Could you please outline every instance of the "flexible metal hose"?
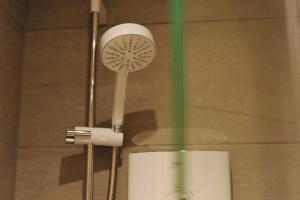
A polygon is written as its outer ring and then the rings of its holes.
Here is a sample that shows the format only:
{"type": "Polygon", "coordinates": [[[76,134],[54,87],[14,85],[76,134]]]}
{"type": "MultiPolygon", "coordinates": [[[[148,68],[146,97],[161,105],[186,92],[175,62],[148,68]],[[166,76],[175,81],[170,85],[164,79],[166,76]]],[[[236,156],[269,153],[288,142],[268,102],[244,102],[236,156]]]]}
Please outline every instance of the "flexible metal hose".
{"type": "MultiPolygon", "coordinates": [[[[110,172],[109,181],[108,198],[106,199],[111,200],[115,200],[115,199],[117,184],[118,168],[118,164],[120,153],[121,148],[119,147],[113,147],[112,150],[111,168],[110,172]]],[[[115,133],[121,133],[122,131],[122,126],[118,125],[114,125],[113,124],[112,129],[115,133]]]]}
{"type": "Polygon", "coordinates": [[[119,159],[120,149],[119,147],[113,147],[112,152],[111,168],[110,173],[109,185],[108,196],[107,200],[115,200],[115,196],[117,183],[118,163],[119,159]]]}

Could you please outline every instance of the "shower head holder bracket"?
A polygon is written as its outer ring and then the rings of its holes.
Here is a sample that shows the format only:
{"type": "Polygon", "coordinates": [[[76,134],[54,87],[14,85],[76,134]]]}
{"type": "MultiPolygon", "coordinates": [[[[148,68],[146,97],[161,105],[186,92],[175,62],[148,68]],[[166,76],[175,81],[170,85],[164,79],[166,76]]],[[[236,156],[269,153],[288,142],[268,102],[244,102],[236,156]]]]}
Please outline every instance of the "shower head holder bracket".
{"type": "Polygon", "coordinates": [[[66,130],[66,144],[79,144],[83,145],[91,143],[97,146],[122,146],[123,142],[123,133],[117,133],[112,130],[112,129],[108,128],[104,128],[92,127],[94,128],[88,127],[73,127],[75,128],[70,128],[66,130]]]}

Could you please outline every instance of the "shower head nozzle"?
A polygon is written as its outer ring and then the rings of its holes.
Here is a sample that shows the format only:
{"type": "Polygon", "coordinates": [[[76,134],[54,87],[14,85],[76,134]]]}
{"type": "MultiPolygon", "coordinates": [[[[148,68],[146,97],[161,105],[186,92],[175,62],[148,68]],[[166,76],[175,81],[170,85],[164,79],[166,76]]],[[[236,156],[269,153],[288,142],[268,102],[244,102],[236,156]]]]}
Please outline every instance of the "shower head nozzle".
{"type": "Polygon", "coordinates": [[[136,71],[145,67],[151,63],[154,58],[156,51],[155,45],[152,34],[148,29],[143,26],[137,24],[129,23],[121,24],[113,27],[104,33],[100,41],[101,59],[104,65],[108,68],[114,71],[121,72],[131,72],[136,71]]]}
{"type": "Polygon", "coordinates": [[[100,41],[100,51],[101,59],[104,65],[108,68],[112,70],[121,73],[117,73],[115,93],[114,104],[113,109],[112,124],[115,126],[121,126],[123,123],[125,100],[125,95],[127,79],[128,72],[131,72],[139,70],[145,67],[151,63],[155,56],[156,50],[152,34],[148,29],[143,26],[136,24],[128,23],[126,24],[121,24],[113,27],[104,33],[100,41]]]}

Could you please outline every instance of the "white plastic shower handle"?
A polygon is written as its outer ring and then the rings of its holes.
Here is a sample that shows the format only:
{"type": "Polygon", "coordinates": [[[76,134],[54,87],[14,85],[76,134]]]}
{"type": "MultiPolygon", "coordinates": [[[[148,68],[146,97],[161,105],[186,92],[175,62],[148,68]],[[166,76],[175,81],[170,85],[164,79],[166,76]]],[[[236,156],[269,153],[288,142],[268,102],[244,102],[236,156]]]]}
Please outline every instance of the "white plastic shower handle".
{"type": "Polygon", "coordinates": [[[116,126],[121,126],[123,125],[124,111],[126,94],[126,90],[127,82],[128,72],[118,72],[116,77],[116,81],[115,90],[113,107],[112,124],[116,126]]]}

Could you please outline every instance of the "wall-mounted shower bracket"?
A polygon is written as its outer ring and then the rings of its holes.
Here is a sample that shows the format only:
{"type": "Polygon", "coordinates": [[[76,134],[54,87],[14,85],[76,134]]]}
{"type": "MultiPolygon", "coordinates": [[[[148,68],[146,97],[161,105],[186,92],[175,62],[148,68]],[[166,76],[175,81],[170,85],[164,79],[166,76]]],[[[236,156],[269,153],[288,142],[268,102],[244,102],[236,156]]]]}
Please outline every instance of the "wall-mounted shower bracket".
{"type": "Polygon", "coordinates": [[[101,0],[91,0],[90,3],[90,10],[91,12],[95,12],[99,13],[99,18],[98,25],[105,25],[107,21],[107,14],[106,7],[103,1],[101,0]]]}
{"type": "Polygon", "coordinates": [[[66,130],[66,143],[69,144],[78,144],[85,145],[91,143],[94,145],[99,146],[122,146],[123,142],[123,133],[117,133],[112,130],[113,129],[107,128],[101,128],[93,127],[95,128],[87,127],[73,127],[75,128],[70,128],[66,130]]]}

